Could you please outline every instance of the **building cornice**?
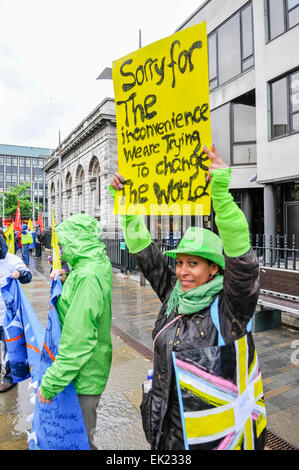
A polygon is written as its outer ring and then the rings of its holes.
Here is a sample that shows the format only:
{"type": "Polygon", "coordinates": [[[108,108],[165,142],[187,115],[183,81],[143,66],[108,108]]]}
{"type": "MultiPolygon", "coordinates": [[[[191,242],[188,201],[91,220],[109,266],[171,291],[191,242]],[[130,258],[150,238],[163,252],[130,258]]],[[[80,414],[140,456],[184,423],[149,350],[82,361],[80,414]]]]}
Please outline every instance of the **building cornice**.
{"type": "Polygon", "coordinates": [[[58,159],[59,151],[62,158],[70,152],[71,150],[84,141],[97,130],[109,122],[116,125],[116,115],[112,112],[103,110],[103,107],[109,102],[114,104],[114,99],[110,98],[106,98],[64,139],[59,147],[57,147],[51,155],[47,164],[42,169],[46,172],[54,166],[58,165],[58,159]]]}
{"type": "Polygon", "coordinates": [[[299,174],[295,175],[294,175],[282,178],[283,177],[275,177],[277,178],[272,177],[271,179],[267,178],[259,179],[259,177],[256,181],[256,183],[263,185],[270,184],[275,184],[292,183],[294,182],[299,183],[299,174]]]}
{"type": "Polygon", "coordinates": [[[175,32],[177,32],[181,30],[189,23],[191,19],[199,13],[211,0],[205,0],[203,4],[198,7],[181,25],[177,28],[176,28],[175,32]]]}

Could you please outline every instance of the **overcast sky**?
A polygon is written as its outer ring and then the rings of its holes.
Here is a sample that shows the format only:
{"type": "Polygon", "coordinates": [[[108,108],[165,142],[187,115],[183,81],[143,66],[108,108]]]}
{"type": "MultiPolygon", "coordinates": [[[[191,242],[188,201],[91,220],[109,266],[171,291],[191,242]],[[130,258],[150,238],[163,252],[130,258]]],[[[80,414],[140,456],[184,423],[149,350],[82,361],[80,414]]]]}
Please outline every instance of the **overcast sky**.
{"type": "Polygon", "coordinates": [[[58,147],[58,136],[60,131],[62,140],[107,96],[114,97],[112,81],[95,79],[106,66],[112,66],[112,61],[120,58],[137,49],[139,45],[139,28],[142,32],[142,45],[144,46],[170,35],[199,7],[203,0],[26,0],[0,0],[0,144],[20,145],[53,148],[58,147]]]}

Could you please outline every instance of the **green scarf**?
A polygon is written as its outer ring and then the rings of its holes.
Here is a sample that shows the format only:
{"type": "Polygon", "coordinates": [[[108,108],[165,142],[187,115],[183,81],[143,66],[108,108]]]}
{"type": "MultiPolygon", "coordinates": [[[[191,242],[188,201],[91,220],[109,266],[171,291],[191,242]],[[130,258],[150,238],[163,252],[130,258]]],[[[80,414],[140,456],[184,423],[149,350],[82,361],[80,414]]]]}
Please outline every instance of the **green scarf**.
{"type": "Polygon", "coordinates": [[[223,289],[223,275],[217,274],[216,275],[213,280],[205,284],[199,286],[186,292],[184,292],[179,281],[177,281],[169,299],[166,314],[167,317],[176,307],[179,314],[191,314],[202,310],[211,304],[213,297],[223,289]]]}

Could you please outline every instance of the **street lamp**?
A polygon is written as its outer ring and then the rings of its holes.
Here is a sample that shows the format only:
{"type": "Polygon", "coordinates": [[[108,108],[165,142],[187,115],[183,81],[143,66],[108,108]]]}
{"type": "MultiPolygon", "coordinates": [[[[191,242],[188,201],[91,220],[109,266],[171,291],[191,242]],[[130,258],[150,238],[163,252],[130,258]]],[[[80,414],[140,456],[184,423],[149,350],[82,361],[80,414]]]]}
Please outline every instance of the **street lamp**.
{"type": "Polygon", "coordinates": [[[112,80],[112,68],[108,67],[106,67],[100,74],[97,78],[97,80],[104,79],[108,79],[112,80]]]}

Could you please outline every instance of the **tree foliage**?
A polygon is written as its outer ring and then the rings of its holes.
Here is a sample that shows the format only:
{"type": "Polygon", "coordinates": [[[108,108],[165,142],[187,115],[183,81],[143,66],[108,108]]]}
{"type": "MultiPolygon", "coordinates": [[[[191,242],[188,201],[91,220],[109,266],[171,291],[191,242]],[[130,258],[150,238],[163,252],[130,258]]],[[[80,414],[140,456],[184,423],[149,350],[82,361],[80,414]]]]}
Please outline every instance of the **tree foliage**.
{"type": "MultiPolygon", "coordinates": [[[[22,185],[10,186],[7,191],[4,192],[5,198],[5,217],[15,216],[18,202],[19,200],[20,206],[21,218],[30,218],[32,215],[33,205],[30,200],[30,182],[26,182],[22,185]]],[[[42,205],[35,203],[35,209],[40,210],[42,209],[42,205]]],[[[2,200],[3,196],[0,196],[1,204],[2,208],[2,200]]]]}

